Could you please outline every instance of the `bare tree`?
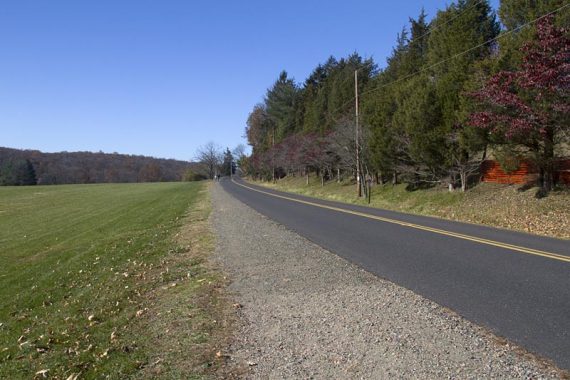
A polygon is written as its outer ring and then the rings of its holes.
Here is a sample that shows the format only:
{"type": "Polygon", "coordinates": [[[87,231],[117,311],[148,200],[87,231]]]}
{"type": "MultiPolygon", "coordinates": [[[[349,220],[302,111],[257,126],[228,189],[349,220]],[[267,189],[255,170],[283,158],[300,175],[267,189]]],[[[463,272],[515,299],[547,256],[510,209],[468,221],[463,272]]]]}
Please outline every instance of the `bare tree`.
{"type": "Polygon", "coordinates": [[[196,154],[195,159],[201,163],[206,166],[208,177],[212,180],[217,173],[218,168],[223,160],[221,147],[213,142],[209,142],[204,145],[198,148],[196,154]]]}
{"type": "Polygon", "coordinates": [[[240,143],[233,149],[232,153],[235,159],[238,160],[245,156],[246,154],[246,149],[245,145],[240,143]]]}

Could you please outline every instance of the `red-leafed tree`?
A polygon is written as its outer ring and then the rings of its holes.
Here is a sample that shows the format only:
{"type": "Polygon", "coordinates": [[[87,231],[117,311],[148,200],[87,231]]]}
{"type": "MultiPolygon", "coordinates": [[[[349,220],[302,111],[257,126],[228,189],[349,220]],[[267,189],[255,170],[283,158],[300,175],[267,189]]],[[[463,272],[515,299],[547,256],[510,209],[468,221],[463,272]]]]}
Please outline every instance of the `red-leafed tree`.
{"type": "Polygon", "coordinates": [[[553,17],[545,17],[537,23],[537,39],[527,44],[522,48],[524,59],[521,68],[515,72],[502,71],[491,77],[484,88],[473,95],[486,108],[482,111],[471,114],[470,120],[473,125],[486,129],[495,143],[515,144],[525,147],[539,169],[539,183],[543,194],[551,190],[553,183],[553,170],[556,145],[568,140],[570,132],[570,94],[570,42],[567,29],[554,27],[553,17]]]}

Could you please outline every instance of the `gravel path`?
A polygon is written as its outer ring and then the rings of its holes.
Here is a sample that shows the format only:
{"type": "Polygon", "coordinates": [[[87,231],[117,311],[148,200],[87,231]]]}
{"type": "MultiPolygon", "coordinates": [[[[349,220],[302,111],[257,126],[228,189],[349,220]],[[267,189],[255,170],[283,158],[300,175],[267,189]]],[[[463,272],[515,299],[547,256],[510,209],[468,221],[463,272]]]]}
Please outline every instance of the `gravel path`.
{"type": "Polygon", "coordinates": [[[230,365],[238,368],[249,367],[248,378],[259,379],[305,378],[324,379],[386,379],[397,378],[418,379],[451,378],[468,379],[491,378],[515,378],[528,379],[559,378],[560,373],[531,358],[518,354],[521,350],[502,342],[478,327],[436,304],[406,289],[372,275],[266,218],[230,196],[218,184],[212,187],[213,212],[212,220],[217,236],[216,258],[231,277],[230,291],[241,306],[238,310],[240,321],[235,342],[229,349],[230,365]]]}

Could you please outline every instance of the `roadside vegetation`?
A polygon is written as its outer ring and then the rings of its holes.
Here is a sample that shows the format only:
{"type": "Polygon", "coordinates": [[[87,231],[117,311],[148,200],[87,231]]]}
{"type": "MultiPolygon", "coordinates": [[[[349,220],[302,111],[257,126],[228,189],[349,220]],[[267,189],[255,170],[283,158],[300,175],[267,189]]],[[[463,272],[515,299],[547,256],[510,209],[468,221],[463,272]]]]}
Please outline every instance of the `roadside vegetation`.
{"type": "Polygon", "coordinates": [[[11,379],[49,378],[62,379],[95,378],[205,378],[221,368],[216,354],[226,341],[231,321],[223,290],[225,281],[223,275],[206,260],[213,247],[213,238],[208,225],[209,204],[206,183],[159,183],[149,184],[0,187],[0,378],[11,379]]]}
{"type": "Polygon", "coordinates": [[[381,182],[403,183],[416,188],[444,185],[465,191],[477,182],[483,162],[490,159],[499,162],[505,171],[516,171],[521,163],[529,164],[538,187],[534,192],[537,197],[544,197],[557,186],[570,181],[567,170],[570,138],[568,77],[570,4],[562,0],[542,0],[536,1],[502,0],[496,13],[488,1],[463,0],[451,2],[432,16],[420,9],[397,36],[392,53],[381,68],[372,60],[355,53],[339,59],[332,57],[317,65],[305,80],[299,84],[284,71],[268,89],[261,103],[254,106],[247,120],[246,134],[253,154],[240,162],[241,169],[258,180],[317,174],[323,182],[339,177],[359,178],[362,185],[368,177],[381,182]]]}
{"type": "MultiPolygon", "coordinates": [[[[528,189],[519,186],[482,183],[466,192],[450,192],[441,186],[428,189],[411,190],[404,184],[394,185],[373,185],[371,193],[371,202],[368,206],[398,211],[445,218],[460,221],[516,230],[529,233],[561,238],[570,239],[570,191],[562,189],[551,192],[547,198],[536,199],[533,188],[528,189]]],[[[273,183],[269,181],[254,181],[254,183],[279,190],[301,194],[318,198],[363,205],[368,205],[367,199],[356,197],[356,186],[354,181],[327,182],[323,187],[319,177],[312,176],[307,186],[306,178],[288,176],[273,183]]]]}
{"type": "Polygon", "coordinates": [[[535,1],[501,0],[496,12],[487,1],[466,0],[452,2],[432,16],[421,10],[397,36],[392,53],[382,69],[373,60],[354,53],[344,58],[330,58],[316,67],[303,82],[298,83],[284,71],[266,92],[263,102],[254,106],[247,120],[246,135],[252,148],[252,155],[239,160],[240,168],[244,175],[265,185],[313,196],[360,204],[367,204],[368,183],[372,183],[371,206],[434,216],[570,239],[570,170],[570,139],[568,77],[570,4],[564,1],[535,1]],[[524,183],[516,186],[479,183],[488,167],[501,167],[488,180],[524,183]]]}

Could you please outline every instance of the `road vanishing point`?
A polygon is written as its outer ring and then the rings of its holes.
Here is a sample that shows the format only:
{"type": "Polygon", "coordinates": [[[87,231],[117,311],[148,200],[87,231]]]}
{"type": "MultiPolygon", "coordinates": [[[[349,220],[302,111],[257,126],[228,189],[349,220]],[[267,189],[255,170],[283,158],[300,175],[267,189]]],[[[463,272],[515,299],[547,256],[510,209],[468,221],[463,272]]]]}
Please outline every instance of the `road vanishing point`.
{"type": "Polygon", "coordinates": [[[570,241],[539,236],[483,226],[317,199],[260,187],[235,178],[221,181],[221,185],[228,193],[257,211],[343,258],[380,277],[407,288],[456,312],[465,318],[523,347],[529,351],[551,360],[562,369],[570,369],[570,241]]]}

